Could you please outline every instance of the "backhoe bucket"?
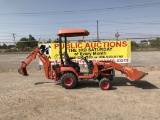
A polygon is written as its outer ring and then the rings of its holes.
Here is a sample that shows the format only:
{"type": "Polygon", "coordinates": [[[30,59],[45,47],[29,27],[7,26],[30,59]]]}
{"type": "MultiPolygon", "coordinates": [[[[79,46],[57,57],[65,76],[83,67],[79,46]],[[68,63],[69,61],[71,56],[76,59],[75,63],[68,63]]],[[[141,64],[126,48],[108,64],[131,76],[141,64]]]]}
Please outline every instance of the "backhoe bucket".
{"type": "Polygon", "coordinates": [[[18,72],[24,76],[28,76],[28,74],[25,66],[24,68],[22,67],[21,66],[18,70],[18,72]]]}
{"type": "Polygon", "coordinates": [[[126,66],[123,67],[123,68],[125,72],[126,75],[129,79],[134,81],[139,80],[146,76],[148,73],[143,72],[133,68],[126,66]]]}

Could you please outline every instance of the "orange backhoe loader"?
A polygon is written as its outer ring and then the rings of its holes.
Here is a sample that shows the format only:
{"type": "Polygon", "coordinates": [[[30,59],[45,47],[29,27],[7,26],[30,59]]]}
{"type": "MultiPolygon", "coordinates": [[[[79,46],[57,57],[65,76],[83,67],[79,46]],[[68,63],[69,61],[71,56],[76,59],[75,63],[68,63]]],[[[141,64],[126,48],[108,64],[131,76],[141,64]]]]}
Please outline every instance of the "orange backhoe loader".
{"type": "Polygon", "coordinates": [[[99,80],[99,85],[102,90],[107,90],[111,88],[111,82],[113,79],[115,75],[115,70],[119,71],[131,80],[139,80],[141,79],[149,73],[147,73],[143,72],[128,66],[122,66],[112,61],[100,61],[98,62],[90,60],[88,61],[86,57],[82,57],[88,67],[88,72],[82,72],[80,69],[79,63],[74,62],[71,60],[73,59],[68,56],[67,49],[67,37],[84,36],[88,36],[89,34],[90,33],[86,30],[76,29],[69,29],[65,30],[60,30],[57,35],[59,36],[59,51],[61,63],[52,65],[51,64],[47,57],[44,53],[48,48],[45,48],[42,44],[40,48],[38,47],[32,52],[30,54],[27,58],[26,63],[25,61],[21,62],[21,66],[18,70],[19,73],[25,76],[29,75],[28,74],[26,68],[29,63],[38,56],[39,58],[42,62],[44,67],[45,75],[46,78],[51,79],[56,81],[60,80],[61,82],[62,87],[69,89],[75,88],[78,83],[78,80],[90,79],[99,80]],[[62,53],[62,36],[64,39],[65,49],[65,53],[62,53]]]}

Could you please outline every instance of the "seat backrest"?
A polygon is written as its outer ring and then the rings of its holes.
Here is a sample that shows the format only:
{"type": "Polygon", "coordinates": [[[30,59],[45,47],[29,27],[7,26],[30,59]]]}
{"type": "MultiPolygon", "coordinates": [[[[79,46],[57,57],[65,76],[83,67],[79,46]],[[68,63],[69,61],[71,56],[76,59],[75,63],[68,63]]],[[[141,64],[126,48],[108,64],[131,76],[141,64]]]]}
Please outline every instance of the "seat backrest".
{"type": "Polygon", "coordinates": [[[66,61],[70,60],[70,59],[67,52],[64,52],[64,57],[66,61]]]}
{"type": "Polygon", "coordinates": [[[67,53],[68,52],[64,52],[64,56],[66,65],[69,65],[69,67],[71,62],[69,57],[67,53]]]}
{"type": "Polygon", "coordinates": [[[80,72],[80,68],[78,63],[74,62],[72,62],[71,58],[68,56],[67,52],[64,52],[63,55],[64,55],[66,67],[67,66],[74,68],[77,72],[80,72]]]}

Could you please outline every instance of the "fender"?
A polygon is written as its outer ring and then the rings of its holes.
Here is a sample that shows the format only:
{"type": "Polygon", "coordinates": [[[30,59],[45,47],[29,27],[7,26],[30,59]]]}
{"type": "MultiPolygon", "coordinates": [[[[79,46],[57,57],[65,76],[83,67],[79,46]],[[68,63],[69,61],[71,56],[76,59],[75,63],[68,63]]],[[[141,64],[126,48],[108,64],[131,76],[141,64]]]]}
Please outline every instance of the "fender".
{"type": "Polygon", "coordinates": [[[78,79],[78,75],[75,69],[71,67],[60,67],[60,71],[63,72],[73,72],[77,77],[78,79]]]}

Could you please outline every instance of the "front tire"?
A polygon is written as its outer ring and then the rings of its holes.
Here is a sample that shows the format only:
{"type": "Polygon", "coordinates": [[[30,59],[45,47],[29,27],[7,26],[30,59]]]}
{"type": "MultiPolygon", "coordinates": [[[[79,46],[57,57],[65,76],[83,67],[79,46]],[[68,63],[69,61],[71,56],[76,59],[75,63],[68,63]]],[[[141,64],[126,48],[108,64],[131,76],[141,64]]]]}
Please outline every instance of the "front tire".
{"type": "Polygon", "coordinates": [[[64,87],[66,89],[70,89],[74,88],[77,84],[77,80],[78,81],[76,76],[72,73],[64,73],[61,78],[61,83],[62,87],[64,87]]]}
{"type": "Polygon", "coordinates": [[[109,80],[105,78],[104,78],[100,80],[99,85],[102,90],[107,90],[111,89],[111,84],[109,80]]]}

